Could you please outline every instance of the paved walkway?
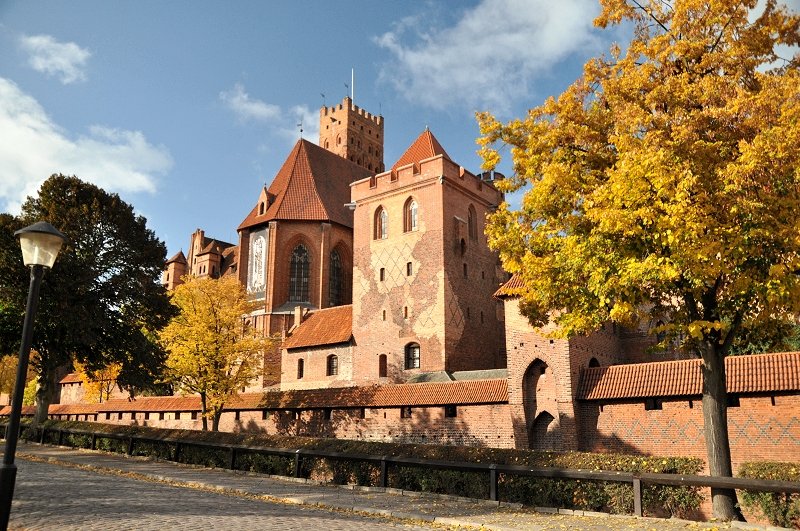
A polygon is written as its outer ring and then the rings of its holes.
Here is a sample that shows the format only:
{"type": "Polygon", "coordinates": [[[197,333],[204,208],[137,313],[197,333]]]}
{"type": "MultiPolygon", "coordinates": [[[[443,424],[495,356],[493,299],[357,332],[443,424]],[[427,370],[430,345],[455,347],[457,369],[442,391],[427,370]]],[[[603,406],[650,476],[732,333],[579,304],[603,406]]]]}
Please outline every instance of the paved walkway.
{"type": "Polygon", "coordinates": [[[301,480],[218,469],[208,469],[92,451],[53,447],[21,442],[17,453],[18,475],[11,517],[11,529],[101,529],[105,530],[222,529],[296,529],[343,530],[404,528],[415,529],[470,527],[496,530],[581,529],[601,530],[628,529],[677,530],[684,529],[725,529],[726,525],[701,524],[684,521],[599,515],[539,513],[519,507],[484,501],[387,489],[332,486],[301,480]]]}

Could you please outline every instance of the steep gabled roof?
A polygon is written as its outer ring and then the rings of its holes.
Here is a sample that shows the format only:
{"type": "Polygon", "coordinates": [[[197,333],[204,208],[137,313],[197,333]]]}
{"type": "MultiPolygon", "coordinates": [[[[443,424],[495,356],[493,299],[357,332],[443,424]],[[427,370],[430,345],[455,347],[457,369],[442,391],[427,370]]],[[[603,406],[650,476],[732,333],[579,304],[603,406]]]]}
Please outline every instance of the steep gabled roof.
{"type": "Polygon", "coordinates": [[[175,262],[184,264],[188,264],[185,256],[183,252],[179,251],[180,252],[176,254],[165,263],[169,264],[175,262]]]}
{"type": "MultiPolygon", "coordinates": [[[[592,400],[603,400],[654,397],[697,396],[702,394],[701,359],[610,366],[583,369],[577,393],[577,399],[592,400]]],[[[792,352],[728,357],[725,360],[727,389],[730,394],[794,391],[800,390],[800,352],[792,352]]]]}
{"type": "Polygon", "coordinates": [[[198,256],[206,254],[213,254],[222,255],[225,250],[235,247],[235,245],[230,243],[208,238],[204,238],[203,247],[197,255],[198,256]]]}
{"type": "Polygon", "coordinates": [[[418,164],[420,161],[440,155],[449,160],[451,160],[449,156],[434,135],[426,128],[391,168],[393,171],[400,167],[410,164],[418,164]]]}
{"type": "Polygon", "coordinates": [[[283,346],[287,349],[345,343],[349,341],[352,335],[352,305],[344,305],[315,311],[311,313],[300,325],[291,336],[286,339],[283,346]]]}
{"type": "Polygon", "coordinates": [[[276,175],[269,189],[262,191],[257,204],[237,229],[241,230],[274,220],[329,221],[353,228],[353,213],[343,205],[350,202],[350,183],[373,175],[370,171],[306,140],[301,139],[297,143],[276,175]],[[262,214],[260,207],[262,201],[266,206],[262,214]]]}

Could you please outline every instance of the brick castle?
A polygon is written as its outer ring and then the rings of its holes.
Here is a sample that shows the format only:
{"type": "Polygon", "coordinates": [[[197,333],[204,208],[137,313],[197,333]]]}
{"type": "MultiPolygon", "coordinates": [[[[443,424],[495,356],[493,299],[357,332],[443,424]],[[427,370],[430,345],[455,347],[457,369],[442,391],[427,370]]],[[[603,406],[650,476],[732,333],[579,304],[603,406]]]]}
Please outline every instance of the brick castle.
{"type": "MultiPolygon", "coordinates": [[[[263,376],[228,405],[221,422],[222,429],[388,441],[565,450],[608,451],[705,457],[699,359],[682,359],[679,350],[654,351],[648,323],[633,331],[609,324],[590,336],[565,340],[548,338],[546,330],[533,330],[519,311],[513,288],[517,280],[502,271],[497,256],[488,249],[484,232],[485,216],[504,199],[493,184],[502,174],[473,174],[453,161],[427,128],[388,170],[383,163],[384,118],[370,114],[346,98],[339,105],[321,108],[319,145],[300,139],[238,228],[238,244],[208,238],[200,228],[191,237],[187,256],[182,251],[168,260],[162,282],[173,289],[184,275],[209,276],[236,275],[261,307],[249,317],[261,331],[282,335],[282,345],[265,356],[263,376]]],[[[795,460],[800,453],[800,352],[728,358],[729,426],[734,464],[753,459],[795,460]]],[[[141,397],[135,400],[115,399],[99,404],[81,403],[80,383],[70,374],[62,382],[62,401],[51,407],[51,417],[198,429],[200,405],[197,397],[141,397]]]]}

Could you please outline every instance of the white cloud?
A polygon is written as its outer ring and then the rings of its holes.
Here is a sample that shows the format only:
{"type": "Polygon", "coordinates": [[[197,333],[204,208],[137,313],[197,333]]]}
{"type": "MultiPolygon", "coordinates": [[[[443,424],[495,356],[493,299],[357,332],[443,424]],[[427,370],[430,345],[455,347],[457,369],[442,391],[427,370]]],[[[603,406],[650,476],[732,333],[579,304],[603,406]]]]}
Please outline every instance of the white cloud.
{"type": "Polygon", "coordinates": [[[58,76],[63,85],[86,80],[85,68],[91,53],[87,50],[72,42],[64,43],[58,42],[50,35],[35,35],[33,36],[22,36],[19,40],[20,47],[29,54],[28,63],[34,70],[52,76],[58,76]]]}
{"type": "Polygon", "coordinates": [[[121,192],[155,192],[155,175],[166,173],[174,164],[166,148],[150,144],[141,132],[121,130],[100,126],[91,126],[89,134],[71,138],[66,131],[52,122],[40,104],[11,81],[0,77],[0,138],[7,139],[0,143],[0,205],[3,211],[17,211],[26,197],[35,194],[42,182],[53,173],[74,175],[110,191],[121,192]]]}
{"type": "Polygon", "coordinates": [[[281,116],[281,111],[280,107],[255,99],[251,99],[241,84],[237,83],[231,90],[221,92],[219,96],[229,109],[233,111],[240,120],[245,121],[272,121],[281,116]]]}
{"type": "Polygon", "coordinates": [[[464,12],[460,19],[451,27],[438,27],[433,16],[426,18],[431,27],[423,27],[422,19],[407,18],[399,22],[393,30],[377,38],[376,43],[390,52],[394,59],[382,67],[381,79],[390,82],[408,99],[436,108],[443,108],[457,100],[471,106],[490,107],[496,111],[507,110],[510,105],[529,94],[529,85],[535,83],[537,75],[549,74],[558,63],[577,51],[596,46],[596,38],[592,31],[594,18],[599,12],[598,3],[582,0],[482,0],[477,6],[464,12]],[[414,39],[403,39],[412,30],[416,35],[414,39]]]}
{"type": "Polygon", "coordinates": [[[319,136],[319,111],[311,110],[307,105],[296,105],[284,110],[280,106],[252,98],[241,84],[237,83],[232,89],[219,93],[220,100],[243,122],[259,122],[269,124],[274,135],[284,139],[291,145],[299,139],[301,124],[303,130],[302,137],[312,142],[317,143],[319,136]]]}

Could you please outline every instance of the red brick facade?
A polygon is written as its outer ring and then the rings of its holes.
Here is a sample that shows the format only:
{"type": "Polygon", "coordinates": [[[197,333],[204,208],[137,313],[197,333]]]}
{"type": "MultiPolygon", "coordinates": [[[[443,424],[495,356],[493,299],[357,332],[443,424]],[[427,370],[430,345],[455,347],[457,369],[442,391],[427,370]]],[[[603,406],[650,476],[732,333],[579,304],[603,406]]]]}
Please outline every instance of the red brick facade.
{"type": "MultiPolygon", "coordinates": [[[[555,450],[619,451],[648,454],[705,456],[699,391],[677,393],[662,385],[665,363],[681,356],[674,350],[653,351],[649,323],[632,332],[609,324],[590,336],[565,340],[547,336],[553,329],[534,330],[520,313],[512,289],[492,295],[505,277],[483,234],[486,216],[503,198],[485,175],[476,176],[454,163],[429,131],[423,132],[389,171],[383,171],[383,118],[370,115],[346,98],[341,105],[320,110],[320,146],[301,140],[239,228],[239,243],[229,263],[264,309],[249,317],[263,330],[287,336],[284,348],[266,355],[264,380],[248,390],[273,387],[264,400],[293,399],[292,404],[246,406],[223,415],[222,428],[395,441],[448,443],[555,450]],[[504,394],[453,401],[446,392],[423,401],[377,402],[375,388],[433,390],[403,383],[430,376],[453,380],[455,372],[507,368],[504,394]],[[661,362],[638,370],[633,380],[654,382],[661,395],[619,390],[626,371],[597,371],[651,361],[661,362]],[[308,271],[300,300],[292,274],[294,252],[302,244],[308,271]],[[588,377],[602,377],[618,394],[597,396],[581,387],[588,377]],[[342,284],[345,296],[333,295],[334,277],[342,284]],[[258,268],[254,268],[255,245],[263,245],[258,268]],[[338,251],[340,273],[334,273],[332,253],[338,251]],[[337,403],[318,391],[341,393],[337,403]],[[304,323],[296,306],[312,311],[304,323]],[[342,335],[341,325],[346,321],[351,333],[342,335]]],[[[734,463],[761,458],[796,460],[800,452],[800,380],[772,378],[778,387],[735,388],[741,404],[728,412],[734,463]]],[[[188,268],[195,270],[194,258],[216,249],[222,262],[232,253],[219,242],[215,247],[200,233],[193,238],[188,268]],[[203,242],[198,255],[194,242],[203,242]]],[[[785,373],[800,370],[795,356],[776,355],[757,360],[785,373]]],[[[133,418],[133,422],[198,428],[198,419],[168,417],[133,418]]],[[[442,389],[485,389],[483,383],[447,382],[442,389]]],[[[130,412],[110,411],[107,421],[130,423],[130,412]]],[[[178,254],[167,266],[172,278],[182,265],[178,254]]],[[[756,369],[742,364],[729,371],[742,377],[756,369]]],[[[690,371],[693,361],[687,359],[672,366],[690,371]]],[[[213,251],[204,264],[207,270],[215,265],[213,251]]]]}

